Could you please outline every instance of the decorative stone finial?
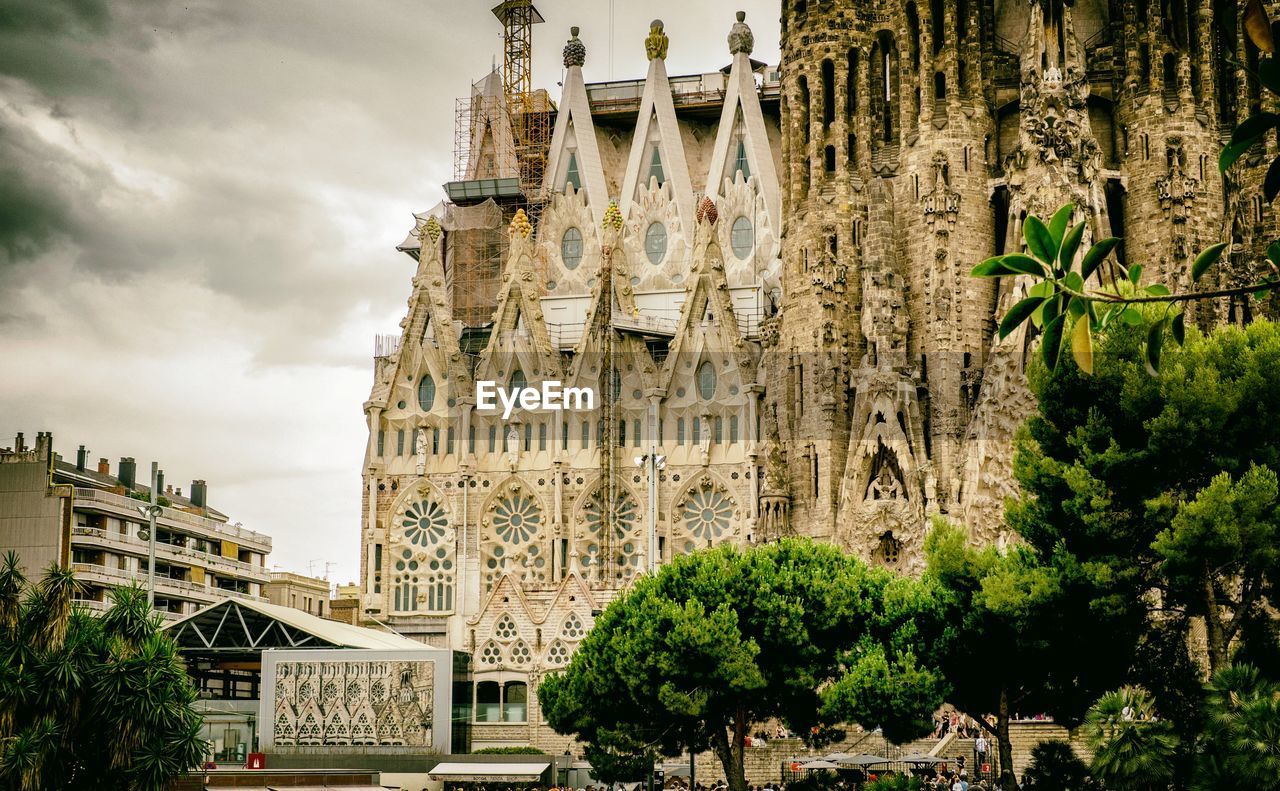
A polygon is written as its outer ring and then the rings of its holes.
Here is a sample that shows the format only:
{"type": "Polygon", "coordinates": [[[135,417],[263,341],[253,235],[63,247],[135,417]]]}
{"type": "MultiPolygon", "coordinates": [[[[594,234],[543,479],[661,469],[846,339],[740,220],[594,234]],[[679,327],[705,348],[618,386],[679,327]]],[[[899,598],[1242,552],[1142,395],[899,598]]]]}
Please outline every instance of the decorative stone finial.
{"type": "Polygon", "coordinates": [[[718,210],[714,201],[709,196],[703,198],[700,202],[696,211],[696,219],[699,224],[705,220],[710,224],[714,225],[718,219],[718,210]]]}
{"type": "Polygon", "coordinates": [[[570,30],[571,36],[564,48],[563,53],[563,63],[566,68],[574,66],[583,66],[585,62],[586,52],[585,46],[578,37],[580,28],[574,25],[570,30]]]}
{"type": "Polygon", "coordinates": [[[745,11],[737,11],[736,16],[736,22],[732,27],[728,37],[729,50],[731,55],[742,53],[749,55],[752,53],[754,45],[754,36],[749,26],[745,24],[745,11]]]}
{"type": "Polygon", "coordinates": [[[605,212],[602,223],[602,227],[607,230],[621,231],[624,222],[622,214],[616,201],[611,201],[605,212]]]}
{"type": "Polygon", "coordinates": [[[651,22],[649,34],[645,40],[645,49],[649,60],[661,59],[665,61],[668,51],[669,39],[664,30],[664,25],[661,19],[656,19],[651,22]]]}
{"type": "Polygon", "coordinates": [[[517,210],[511,221],[510,228],[513,237],[528,238],[532,231],[532,226],[523,208],[517,210]]]}
{"type": "Polygon", "coordinates": [[[433,216],[429,217],[424,227],[424,233],[433,245],[437,243],[442,233],[442,228],[437,218],[433,216]]]}

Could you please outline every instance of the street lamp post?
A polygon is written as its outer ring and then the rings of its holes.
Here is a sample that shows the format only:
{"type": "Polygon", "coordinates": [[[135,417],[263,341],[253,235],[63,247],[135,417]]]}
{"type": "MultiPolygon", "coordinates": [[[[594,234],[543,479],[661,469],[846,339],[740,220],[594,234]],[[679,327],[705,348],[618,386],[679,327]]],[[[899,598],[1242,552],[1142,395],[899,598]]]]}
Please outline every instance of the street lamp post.
{"type": "Polygon", "coordinates": [[[650,453],[634,458],[637,467],[643,467],[646,471],[648,487],[647,532],[647,569],[650,574],[656,572],[657,562],[657,495],[658,473],[666,466],[666,457],[658,454],[655,440],[651,442],[650,453]]]}
{"type": "Polygon", "coordinates": [[[161,509],[158,503],[158,462],[153,461],[151,468],[150,502],[148,505],[138,506],[137,510],[149,520],[145,538],[148,542],[148,604],[154,610],[155,586],[156,534],[156,521],[161,509]]]}

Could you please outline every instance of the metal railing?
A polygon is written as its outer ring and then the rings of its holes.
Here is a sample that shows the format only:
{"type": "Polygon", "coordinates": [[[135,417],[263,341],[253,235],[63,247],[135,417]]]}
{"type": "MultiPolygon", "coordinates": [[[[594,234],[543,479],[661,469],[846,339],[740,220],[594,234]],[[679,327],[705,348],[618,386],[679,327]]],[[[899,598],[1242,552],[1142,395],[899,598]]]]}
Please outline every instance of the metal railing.
{"type": "MultiPolygon", "coordinates": [[[[182,580],[156,575],[157,591],[165,589],[175,590],[186,594],[213,599],[223,596],[246,599],[251,601],[266,602],[266,598],[214,586],[202,585],[182,580]]],[[[96,564],[73,562],[72,569],[79,574],[96,575],[107,579],[105,584],[126,584],[136,581],[145,583],[145,575],[139,572],[109,567],[96,564]]]]}
{"type": "MultiPolygon", "coordinates": [[[[233,538],[243,542],[253,542],[269,551],[272,543],[271,537],[232,524],[211,519],[169,507],[162,507],[160,519],[186,524],[211,533],[220,538],[233,538]]],[[[127,509],[132,513],[136,513],[136,508],[145,501],[96,489],[76,487],[75,492],[76,499],[103,503],[127,509]]]]}
{"type": "MultiPolygon", "coordinates": [[[[264,566],[255,566],[239,560],[225,557],[179,545],[158,541],[156,545],[158,555],[167,555],[179,560],[200,562],[206,566],[228,568],[241,575],[255,577],[254,581],[265,582],[269,577],[269,572],[264,566]]],[[[109,532],[101,528],[76,525],[72,530],[73,538],[77,536],[95,539],[99,542],[113,544],[131,551],[135,551],[145,554],[147,550],[147,542],[143,541],[135,536],[109,532]]]]}

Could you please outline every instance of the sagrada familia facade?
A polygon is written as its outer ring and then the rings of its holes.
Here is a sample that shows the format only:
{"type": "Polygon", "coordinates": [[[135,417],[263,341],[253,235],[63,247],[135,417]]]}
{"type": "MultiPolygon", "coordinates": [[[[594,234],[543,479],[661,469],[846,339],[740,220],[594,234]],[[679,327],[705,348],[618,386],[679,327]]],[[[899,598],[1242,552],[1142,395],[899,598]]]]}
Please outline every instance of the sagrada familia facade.
{"type": "MultiPolygon", "coordinates": [[[[912,574],[922,567],[922,541],[934,514],[964,524],[976,542],[1003,542],[1002,503],[1016,492],[1010,474],[1013,434],[1033,406],[1023,373],[1035,339],[1022,332],[998,341],[995,324],[1027,285],[968,277],[973,264],[1021,245],[1023,219],[1073,203],[1090,240],[1121,236],[1120,257],[1170,286],[1189,287],[1187,269],[1198,249],[1229,237],[1233,251],[1214,276],[1224,285],[1257,276],[1273,221],[1263,210],[1257,159],[1244,162],[1225,184],[1215,159],[1232,126],[1260,104],[1259,89],[1225,61],[1258,62],[1231,0],[782,0],[780,67],[752,60],[754,37],[742,14],[727,20],[729,66],[709,74],[669,77],[664,63],[669,46],[689,46],[697,31],[671,32],[655,21],[644,42],[649,68],[644,80],[589,84],[583,78],[587,49],[575,30],[564,50],[563,94],[542,109],[554,120],[537,207],[511,198],[521,175],[513,117],[501,105],[498,74],[473,85],[460,178],[448,186],[450,201],[420,216],[401,249],[417,261],[401,335],[380,343],[369,400],[362,536],[363,608],[408,635],[471,653],[474,745],[559,744],[537,712],[536,689],[542,674],[564,666],[595,617],[639,573],[696,548],[798,535],[832,542],[872,562],[912,574]],[[476,404],[477,380],[520,390],[549,380],[596,389],[595,410],[522,409],[507,417],[476,404]],[[665,464],[651,475],[648,457],[656,450],[665,464]]],[[[1199,322],[1249,321],[1247,303],[1202,307],[1199,322]]]]}

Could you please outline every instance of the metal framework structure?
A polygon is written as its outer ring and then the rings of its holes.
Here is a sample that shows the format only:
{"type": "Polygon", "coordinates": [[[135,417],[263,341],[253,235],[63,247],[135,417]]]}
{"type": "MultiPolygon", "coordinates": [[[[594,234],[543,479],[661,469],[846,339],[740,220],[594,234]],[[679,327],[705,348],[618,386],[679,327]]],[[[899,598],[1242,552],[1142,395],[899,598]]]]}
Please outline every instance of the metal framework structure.
{"type": "Polygon", "coordinates": [[[552,127],[552,109],[550,100],[545,91],[534,92],[532,85],[532,27],[545,21],[530,0],[505,0],[491,10],[503,25],[504,56],[503,71],[504,95],[514,137],[521,184],[529,205],[527,210],[533,220],[538,213],[552,127]]]}

